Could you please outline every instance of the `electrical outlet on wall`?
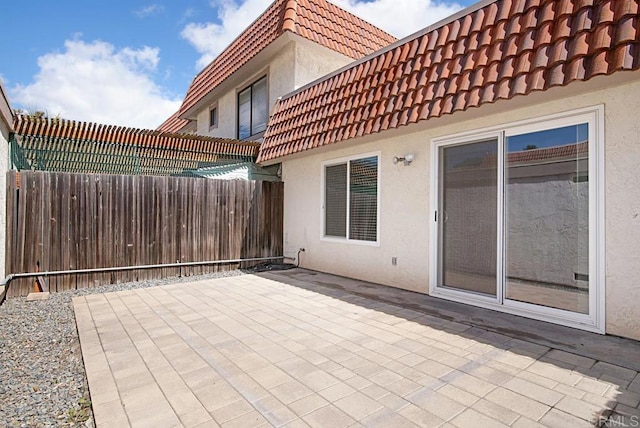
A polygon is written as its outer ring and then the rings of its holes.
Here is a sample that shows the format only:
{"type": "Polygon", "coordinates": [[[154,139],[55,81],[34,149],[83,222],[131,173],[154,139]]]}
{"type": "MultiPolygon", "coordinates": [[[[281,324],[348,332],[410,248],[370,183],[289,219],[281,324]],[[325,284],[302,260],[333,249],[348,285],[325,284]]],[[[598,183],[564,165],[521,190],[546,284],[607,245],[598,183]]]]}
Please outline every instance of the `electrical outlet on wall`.
{"type": "Polygon", "coordinates": [[[396,258],[395,256],[391,258],[391,263],[393,266],[397,266],[397,256],[396,258]]]}

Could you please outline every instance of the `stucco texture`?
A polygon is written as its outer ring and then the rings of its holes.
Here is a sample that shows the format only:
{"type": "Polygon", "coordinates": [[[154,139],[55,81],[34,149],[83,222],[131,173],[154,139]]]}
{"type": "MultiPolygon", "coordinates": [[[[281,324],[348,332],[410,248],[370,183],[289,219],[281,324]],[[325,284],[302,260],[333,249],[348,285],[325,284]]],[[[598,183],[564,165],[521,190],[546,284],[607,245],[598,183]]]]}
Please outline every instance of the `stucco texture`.
{"type": "Polygon", "coordinates": [[[596,249],[605,252],[606,333],[640,339],[640,248],[640,180],[638,173],[640,169],[640,126],[636,115],[640,108],[640,74],[623,72],[621,77],[604,77],[494,104],[340,144],[306,152],[282,160],[282,176],[285,183],[285,252],[287,256],[295,256],[299,248],[306,248],[300,259],[303,267],[425,293],[429,291],[431,209],[430,204],[431,139],[467,131],[471,131],[568,111],[575,109],[604,105],[605,123],[604,157],[605,161],[605,248],[596,249]],[[351,243],[322,240],[321,196],[322,162],[343,157],[377,152],[380,156],[379,166],[381,175],[379,233],[379,245],[362,245],[351,243]],[[393,156],[401,156],[412,152],[416,158],[410,166],[392,163],[393,156]],[[391,265],[392,257],[397,257],[397,266],[391,265]]]}

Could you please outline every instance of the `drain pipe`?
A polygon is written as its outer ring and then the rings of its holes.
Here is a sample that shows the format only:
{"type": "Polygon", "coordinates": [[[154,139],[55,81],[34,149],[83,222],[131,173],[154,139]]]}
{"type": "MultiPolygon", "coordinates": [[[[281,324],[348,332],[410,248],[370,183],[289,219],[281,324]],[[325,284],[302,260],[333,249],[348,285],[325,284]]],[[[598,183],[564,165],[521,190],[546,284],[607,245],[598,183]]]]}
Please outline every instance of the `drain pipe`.
{"type": "Polygon", "coordinates": [[[294,261],[296,262],[296,267],[299,267],[300,263],[300,254],[301,252],[305,252],[305,248],[299,248],[298,252],[296,257],[292,257],[286,256],[282,259],[294,261]]]}
{"type": "MultiPolygon", "coordinates": [[[[284,256],[275,256],[273,257],[247,258],[241,259],[220,260],[212,261],[188,262],[180,262],[164,264],[159,264],[115,267],[79,269],[72,270],[50,271],[39,272],[17,273],[7,275],[0,283],[0,287],[4,287],[5,293],[11,281],[22,278],[44,277],[74,274],[84,274],[95,273],[114,272],[134,270],[140,270],[160,268],[184,267],[210,265],[227,264],[256,261],[277,260],[283,260],[284,256]]],[[[4,299],[4,294],[0,298],[0,304],[4,299]]]]}
{"type": "Polygon", "coordinates": [[[299,267],[300,263],[300,253],[306,251],[305,248],[299,248],[297,255],[297,258],[296,267],[299,267]]]}

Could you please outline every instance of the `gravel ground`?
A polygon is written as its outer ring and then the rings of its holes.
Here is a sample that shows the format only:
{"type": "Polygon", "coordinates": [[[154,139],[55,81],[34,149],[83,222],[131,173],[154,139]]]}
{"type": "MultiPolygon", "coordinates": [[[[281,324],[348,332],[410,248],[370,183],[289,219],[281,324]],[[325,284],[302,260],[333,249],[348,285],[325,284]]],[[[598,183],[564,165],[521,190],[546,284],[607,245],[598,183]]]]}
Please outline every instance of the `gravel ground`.
{"type": "Polygon", "coordinates": [[[9,298],[0,307],[0,427],[6,427],[94,427],[89,394],[71,300],[75,296],[140,288],[211,278],[240,275],[241,271],[235,270],[207,275],[108,285],[94,288],[52,293],[48,300],[27,302],[25,298],[9,298]]]}

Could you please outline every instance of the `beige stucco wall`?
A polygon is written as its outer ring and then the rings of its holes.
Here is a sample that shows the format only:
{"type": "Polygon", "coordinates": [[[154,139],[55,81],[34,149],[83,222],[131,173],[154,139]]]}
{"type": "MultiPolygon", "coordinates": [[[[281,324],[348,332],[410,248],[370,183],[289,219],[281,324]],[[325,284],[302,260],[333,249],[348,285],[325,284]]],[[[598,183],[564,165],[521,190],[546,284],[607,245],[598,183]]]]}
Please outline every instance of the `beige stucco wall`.
{"type": "Polygon", "coordinates": [[[9,169],[9,145],[8,141],[10,132],[10,121],[12,120],[9,103],[4,94],[4,89],[0,83],[0,118],[0,279],[4,278],[6,274],[5,266],[6,248],[6,174],[9,169]]]}
{"type": "Polygon", "coordinates": [[[6,276],[5,267],[6,245],[6,178],[7,172],[9,169],[9,150],[8,137],[9,131],[5,124],[0,120],[0,280],[6,276]]]}
{"type": "Polygon", "coordinates": [[[201,135],[208,135],[227,138],[237,138],[237,93],[266,74],[268,79],[269,104],[271,108],[278,97],[294,90],[295,58],[296,49],[294,42],[289,42],[267,63],[262,62],[250,63],[245,67],[254,68],[248,77],[235,81],[230,89],[224,92],[205,107],[200,110],[197,115],[197,133],[201,135]],[[209,129],[209,107],[217,103],[218,110],[218,128],[209,129]]]}
{"type": "Polygon", "coordinates": [[[285,183],[285,255],[294,257],[301,246],[307,250],[301,255],[301,266],[317,270],[426,293],[429,288],[431,211],[430,206],[430,169],[431,139],[440,137],[600,104],[605,106],[605,235],[606,273],[605,289],[606,299],[606,333],[640,339],[640,232],[640,122],[636,119],[640,107],[640,74],[619,73],[627,83],[620,83],[620,77],[601,77],[591,81],[494,104],[419,124],[304,153],[283,160],[282,176],[285,183]],[[356,244],[321,241],[321,165],[323,161],[371,152],[380,152],[381,187],[380,192],[380,246],[365,246],[356,244]],[[393,164],[392,158],[414,152],[416,160],[408,167],[393,164]],[[398,266],[392,266],[391,257],[398,257],[398,266]],[[617,86],[601,89],[615,82],[617,86]]]}
{"type": "Polygon", "coordinates": [[[299,43],[296,43],[295,58],[296,62],[295,69],[295,89],[299,88],[344,66],[352,62],[353,59],[311,42],[301,39],[299,43]]]}

